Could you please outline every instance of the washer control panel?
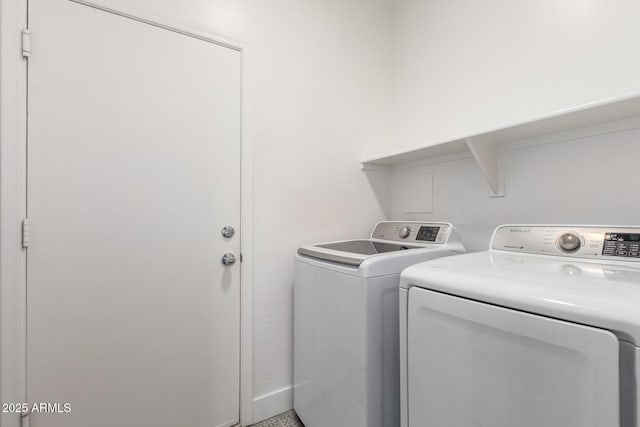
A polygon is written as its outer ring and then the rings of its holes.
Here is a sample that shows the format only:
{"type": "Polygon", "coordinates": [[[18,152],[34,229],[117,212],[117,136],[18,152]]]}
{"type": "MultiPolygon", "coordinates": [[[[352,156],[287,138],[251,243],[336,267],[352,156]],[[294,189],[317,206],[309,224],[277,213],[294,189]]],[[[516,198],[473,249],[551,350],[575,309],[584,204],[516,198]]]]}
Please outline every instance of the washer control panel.
{"type": "Polygon", "coordinates": [[[633,261],[640,261],[640,227],[590,226],[560,226],[528,225],[507,225],[496,228],[491,244],[491,249],[504,251],[574,257],[594,259],[607,259],[633,261]]]}
{"type": "Polygon", "coordinates": [[[375,227],[371,234],[371,238],[386,240],[428,244],[443,244],[447,242],[449,238],[452,225],[447,223],[423,222],[402,222],[388,221],[378,223],[375,227]]]}

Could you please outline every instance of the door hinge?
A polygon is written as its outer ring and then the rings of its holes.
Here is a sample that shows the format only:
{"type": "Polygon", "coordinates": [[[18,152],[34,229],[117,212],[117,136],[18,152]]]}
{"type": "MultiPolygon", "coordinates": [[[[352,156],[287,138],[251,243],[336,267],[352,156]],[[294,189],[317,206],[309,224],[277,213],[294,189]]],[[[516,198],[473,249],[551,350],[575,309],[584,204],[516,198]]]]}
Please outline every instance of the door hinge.
{"type": "Polygon", "coordinates": [[[26,58],[30,57],[31,53],[31,35],[30,30],[26,28],[22,30],[22,55],[25,59],[26,58]]]}
{"type": "Polygon", "coordinates": [[[30,241],[30,235],[29,220],[25,218],[22,222],[22,246],[24,249],[28,248],[30,241]]]}

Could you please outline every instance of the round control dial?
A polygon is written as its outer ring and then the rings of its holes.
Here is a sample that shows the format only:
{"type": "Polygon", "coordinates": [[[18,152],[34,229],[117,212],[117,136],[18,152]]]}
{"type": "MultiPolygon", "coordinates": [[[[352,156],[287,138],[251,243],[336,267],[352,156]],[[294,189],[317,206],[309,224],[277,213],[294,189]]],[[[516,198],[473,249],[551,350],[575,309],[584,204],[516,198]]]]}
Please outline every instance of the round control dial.
{"type": "Polygon", "coordinates": [[[404,239],[405,238],[406,238],[410,235],[411,231],[410,227],[406,226],[405,226],[401,228],[399,232],[399,236],[404,239]]]}
{"type": "Polygon", "coordinates": [[[566,252],[574,252],[580,249],[582,243],[579,236],[573,233],[565,233],[560,236],[557,243],[560,249],[566,252]]]}

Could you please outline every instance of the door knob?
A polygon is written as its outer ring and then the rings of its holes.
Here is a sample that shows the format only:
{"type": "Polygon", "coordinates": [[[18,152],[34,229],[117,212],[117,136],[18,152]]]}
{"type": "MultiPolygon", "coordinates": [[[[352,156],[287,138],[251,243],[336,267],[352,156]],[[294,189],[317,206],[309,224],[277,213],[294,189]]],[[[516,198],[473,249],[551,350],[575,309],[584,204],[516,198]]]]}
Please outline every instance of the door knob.
{"type": "Polygon", "coordinates": [[[225,226],[222,230],[222,236],[226,238],[230,238],[234,236],[235,232],[234,228],[231,226],[225,226]]]}
{"type": "Polygon", "coordinates": [[[222,258],[221,262],[226,266],[230,266],[234,264],[236,262],[236,258],[234,254],[229,252],[223,255],[222,258]]]}

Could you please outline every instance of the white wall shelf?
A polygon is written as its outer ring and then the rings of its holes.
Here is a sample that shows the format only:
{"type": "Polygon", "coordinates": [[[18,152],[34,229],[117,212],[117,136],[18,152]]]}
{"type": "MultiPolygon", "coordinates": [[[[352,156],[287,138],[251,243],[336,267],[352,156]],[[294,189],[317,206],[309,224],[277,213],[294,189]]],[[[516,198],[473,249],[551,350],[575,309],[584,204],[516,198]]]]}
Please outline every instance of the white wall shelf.
{"type": "Polygon", "coordinates": [[[438,143],[434,143],[408,150],[366,160],[361,163],[362,170],[393,170],[407,164],[452,156],[472,155],[486,178],[491,190],[490,196],[499,197],[504,195],[504,188],[502,168],[500,160],[500,147],[503,143],[528,139],[545,135],[623,120],[640,115],[640,93],[634,94],[586,104],[519,122],[503,127],[438,143]]]}

